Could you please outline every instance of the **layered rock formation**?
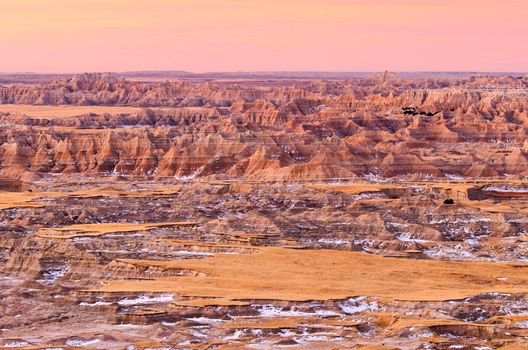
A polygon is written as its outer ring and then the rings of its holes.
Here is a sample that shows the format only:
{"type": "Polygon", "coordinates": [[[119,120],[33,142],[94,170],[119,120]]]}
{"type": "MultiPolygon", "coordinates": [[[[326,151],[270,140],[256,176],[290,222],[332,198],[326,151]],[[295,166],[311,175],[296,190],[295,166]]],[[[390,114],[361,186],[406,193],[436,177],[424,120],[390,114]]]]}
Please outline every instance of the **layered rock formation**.
{"type": "Polygon", "coordinates": [[[527,134],[528,108],[528,82],[526,78],[500,77],[459,80],[426,80],[410,81],[393,78],[380,83],[377,79],[361,79],[349,81],[296,82],[294,87],[282,82],[271,84],[252,82],[243,84],[174,82],[158,83],[140,83],[105,75],[81,75],[71,79],[38,86],[13,86],[0,89],[2,103],[148,106],[136,113],[94,113],[56,118],[51,108],[48,117],[26,115],[21,105],[19,112],[3,112],[0,121],[5,130],[0,143],[0,165],[5,172],[14,169],[36,172],[75,172],[86,173],[107,172],[128,175],[242,177],[261,180],[325,179],[348,178],[372,174],[388,177],[408,175],[435,176],[453,175],[466,177],[495,176],[508,174],[524,176],[528,162],[524,144],[527,134]]]}
{"type": "Polygon", "coordinates": [[[231,349],[235,348],[394,349],[514,349],[527,347],[528,289],[524,280],[528,237],[526,214],[528,206],[527,161],[527,77],[487,77],[409,80],[387,73],[376,77],[350,80],[302,80],[186,81],[158,83],[135,82],[109,75],[84,75],[48,84],[1,87],[0,121],[0,348],[43,349],[231,349]]]}
{"type": "Polygon", "coordinates": [[[292,182],[277,184],[249,181],[216,182],[199,180],[151,179],[63,174],[34,181],[31,189],[18,188],[18,192],[0,192],[0,277],[1,347],[72,349],[81,346],[97,349],[208,348],[265,346],[307,348],[378,346],[390,342],[395,349],[446,348],[461,345],[474,348],[491,344],[496,348],[527,345],[524,336],[528,296],[524,276],[527,235],[525,225],[526,185],[514,181],[435,181],[361,182],[332,184],[292,182]]]}

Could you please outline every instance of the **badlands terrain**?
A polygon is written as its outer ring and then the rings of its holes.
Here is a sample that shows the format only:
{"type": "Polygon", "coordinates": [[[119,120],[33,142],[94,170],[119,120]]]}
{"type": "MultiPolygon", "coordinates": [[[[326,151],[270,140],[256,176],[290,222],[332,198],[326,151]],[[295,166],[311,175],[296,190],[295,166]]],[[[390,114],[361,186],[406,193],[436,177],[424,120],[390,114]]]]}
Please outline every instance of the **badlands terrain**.
{"type": "Polygon", "coordinates": [[[388,72],[376,75],[304,77],[300,75],[210,76],[149,77],[147,73],[124,77],[110,74],[86,74],[69,77],[0,77],[0,259],[0,348],[9,349],[282,349],[528,349],[528,75],[474,75],[396,76],[388,72]]]}

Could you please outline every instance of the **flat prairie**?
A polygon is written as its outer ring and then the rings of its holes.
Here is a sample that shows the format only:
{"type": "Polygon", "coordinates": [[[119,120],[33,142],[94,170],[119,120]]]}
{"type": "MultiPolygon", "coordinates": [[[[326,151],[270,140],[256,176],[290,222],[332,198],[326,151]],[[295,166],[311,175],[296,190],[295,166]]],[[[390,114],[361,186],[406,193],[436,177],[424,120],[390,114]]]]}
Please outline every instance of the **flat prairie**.
{"type": "Polygon", "coordinates": [[[228,302],[248,300],[273,300],[296,301],[340,299],[364,295],[376,296],[393,300],[424,301],[444,301],[463,298],[480,293],[528,293],[528,283],[525,278],[528,268],[528,264],[509,263],[418,261],[411,259],[390,258],[362,253],[342,251],[285,249],[281,248],[260,248],[260,252],[251,254],[218,254],[213,257],[204,259],[172,261],[138,260],[121,260],[125,263],[145,267],[158,267],[168,270],[189,270],[197,272],[191,276],[148,280],[131,280],[111,281],[97,291],[104,292],[170,292],[194,298],[207,298],[214,297],[228,302]]]}
{"type": "Polygon", "coordinates": [[[131,114],[136,113],[142,108],[125,106],[83,106],[61,105],[52,105],[54,106],[46,105],[24,105],[0,104],[0,112],[5,112],[15,114],[25,115],[36,118],[68,118],[92,113],[99,114],[107,113],[112,115],[119,114],[131,114]]]}
{"type": "Polygon", "coordinates": [[[184,226],[190,226],[197,225],[199,222],[162,222],[160,223],[111,223],[89,224],[78,224],[56,228],[47,228],[39,230],[37,236],[41,238],[66,239],[85,237],[96,237],[111,233],[119,233],[143,231],[147,231],[159,227],[184,226]]]}

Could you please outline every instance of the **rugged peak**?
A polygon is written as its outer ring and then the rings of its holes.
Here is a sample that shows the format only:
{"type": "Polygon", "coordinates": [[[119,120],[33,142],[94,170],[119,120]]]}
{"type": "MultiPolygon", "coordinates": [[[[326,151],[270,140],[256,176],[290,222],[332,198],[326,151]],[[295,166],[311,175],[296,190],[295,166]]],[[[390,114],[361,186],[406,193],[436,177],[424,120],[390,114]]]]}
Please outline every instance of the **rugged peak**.
{"type": "Polygon", "coordinates": [[[388,71],[384,71],[384,72],[381,77],[382,78],[382,82],[385,83],[390,81],[396,78],[394,74],[393,73],[388,71]]]}
{"type": "Polygon", "coordinates": [[[86,73],[74,75],[67,83],[74,91],[85,90],[92,90],[97,89],[101,90],[110,89],[117,80],[115,76],[110,73],[86,73]]]}

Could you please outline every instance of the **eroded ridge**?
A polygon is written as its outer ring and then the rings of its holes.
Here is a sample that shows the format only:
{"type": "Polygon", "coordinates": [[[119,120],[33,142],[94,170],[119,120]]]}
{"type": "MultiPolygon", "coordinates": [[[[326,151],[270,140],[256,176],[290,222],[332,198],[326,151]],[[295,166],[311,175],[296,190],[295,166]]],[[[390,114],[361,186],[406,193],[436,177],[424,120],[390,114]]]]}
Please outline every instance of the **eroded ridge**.
{"type": "Polygon", "coordinates": [[[526,139],[528,81],[527,77],[476,77],[465,79],[399,79],[395,77],[324,81],[291,80],[230,82],[183,81],[159,83],[136,82],[107,75],[87,74],[35,86],[19,85],[0,87],[0,124],[5,131],[1,138],[0,163],[4,176],[18,178],[36,172],[67,173],[111,173],[125,175],[152,175],[156,177],[234,177],[262,181],[330,180],[369,176],[494,177],[508,175],[524,176],[528,165],[526,139]]]}

